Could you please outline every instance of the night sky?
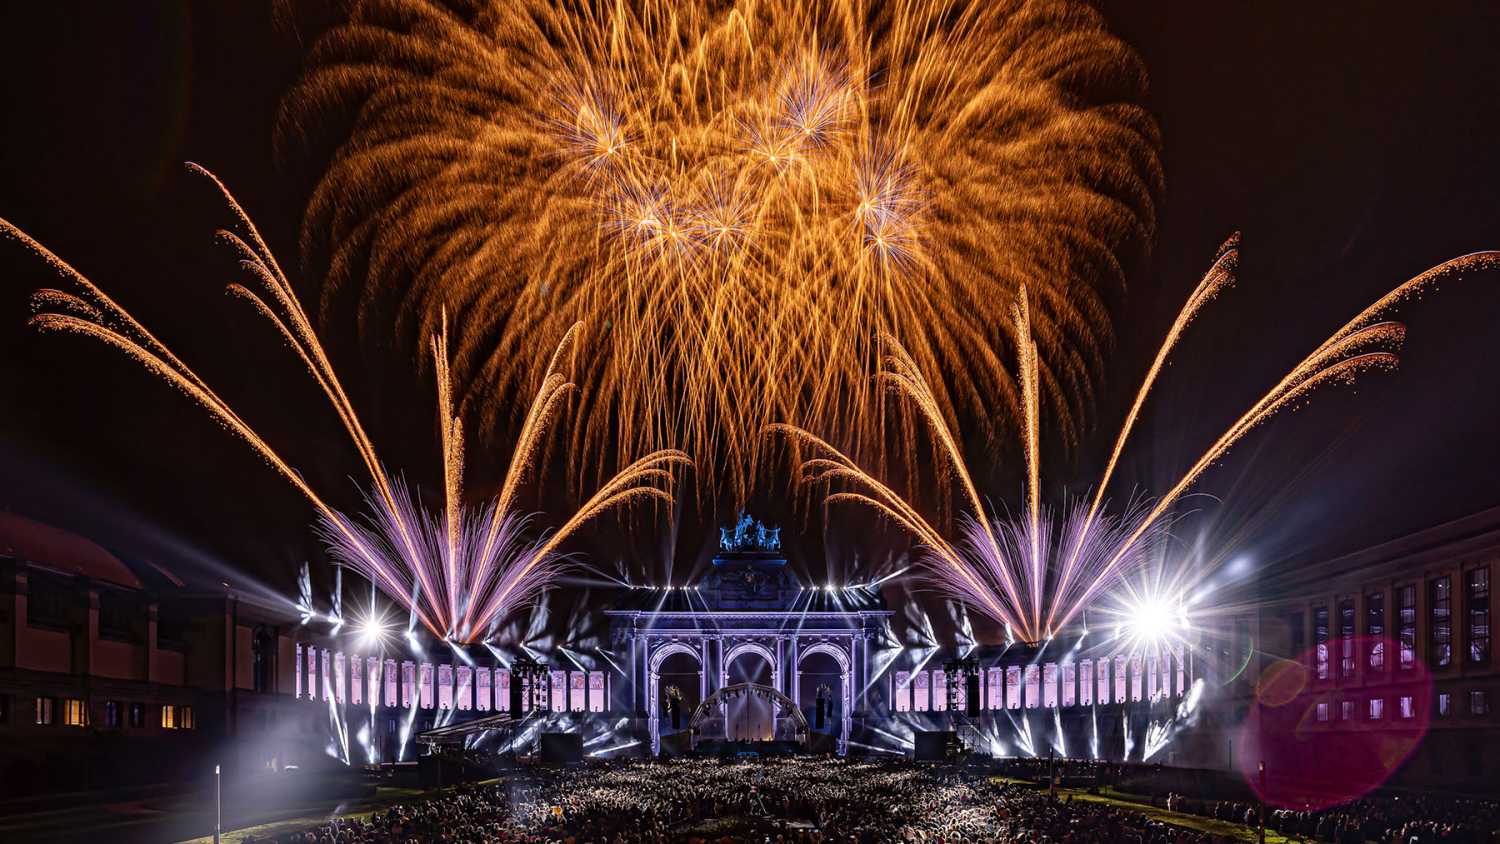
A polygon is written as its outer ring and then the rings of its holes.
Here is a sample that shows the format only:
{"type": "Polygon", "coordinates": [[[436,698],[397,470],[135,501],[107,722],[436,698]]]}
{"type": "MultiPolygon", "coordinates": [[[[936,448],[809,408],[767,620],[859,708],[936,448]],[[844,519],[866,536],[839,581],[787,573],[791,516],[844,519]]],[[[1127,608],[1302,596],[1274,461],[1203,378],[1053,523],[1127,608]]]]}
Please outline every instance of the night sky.
{"type": "MultiPolygon", "coordinates": [[[[1346,319],[1402,280],[1453,255],[1500,246],[1500,111],[1500,9],[1491,3],[1443,4],[1441,17],[1393,3],[1144,4],[1104,3],[1113,30],[1140,51],[1151,74],[1150,107],[1162,125],[1167,186],[1156,245],[1117,307],[1117,337],[1088,445],[1074,453],[1046,449],[1053,491],[1084,488],[1098,472],[1118,422],[1171,318],[1229,233],[1244,232],[1240,281],[1195,323],[1139,429],[1120,489],[1160,490],[1271,383],[1346,319]]],[[[237,272],[211,233],[231,221],[209,186],[184,174],[183,159],[212,168],[239,196],[309,301],[317,280],[295,272],[300,211],[320,165],[315,154],[276,155],[272,130],[278,99],[296,77],[307,29],[274,24],[270,2],[116,4],[8,4],[0,16],[5,166],[0,172],[0,213],[72,262],[171,344],[338,505],[356,507],[358,462],[332,412],[268,326],[221,291],[237,272]]],[[[54,281],[46,267],[12,242],[0,244],[0,507],[84,533],[126,555],[155,557],[207,580],[246,576],[288,592],[300,561],[322,559],[310,531],[311,510],[281,479],[188,401],[99,344],[74,337],[39,337],[25,327],[27,294],[54,281]]],[[[1196,514],[1178,525],[1180,537],[1206,536],[1229,555],[1274,568],[1345,551],[1500,504],[1493,471],[1499,466],[1500,360],[1492,349],[1500,312],[1500,277],[1490,272],[1451,284],[1398,312],[1411,330],[1400,371],[1366,377],[1356,390],[1337,389],[1255,433],[1203,481],[1196,514]]],[[[357,347],[337,320],[324,329],[338,368],[386,458],[425,484],[437,482],[431,384],[413,368],[411,349],[357,347]]],[[[816,517],[802,530],[776,487],[752,505],[797,535],[796,562],[815,577],[856,578],[855,562],[902,550],[901,538],[846,513],[827,540],[816,517]]],[[[626,557],[640,577],[667,578],[664,556],[675,553],[676,579],[700,560],[716,516],[684,507],[674,543],[653,531],[600,528],[586,551],[601,565],[626,557]]],[[[970,460],[995,500],[1018,500],[1017,453],[975,453],[970,460]]],[[[557,484],[543,487],[529,506],[557,510],[557,484]]],[[[504,466],[477,452],[469,457],[481,478],[504,466]]]]}

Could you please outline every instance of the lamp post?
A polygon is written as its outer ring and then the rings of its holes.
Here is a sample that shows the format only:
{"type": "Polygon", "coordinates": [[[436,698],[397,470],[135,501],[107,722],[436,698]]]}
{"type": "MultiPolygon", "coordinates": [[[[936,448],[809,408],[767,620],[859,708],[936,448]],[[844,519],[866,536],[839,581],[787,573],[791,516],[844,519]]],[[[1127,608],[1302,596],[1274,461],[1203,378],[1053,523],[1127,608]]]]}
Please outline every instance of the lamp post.
{"type": "Polygon", "coordinates": [[[1264,760],[1258,761],[1259,789],[1259,823],[1258,840],[1259,844],[1265,844],[1265,822],[1266,806],[1265,802],[1266,780],[1266,765],[1264,760]]]}
{"type": "Polygon", "coordinates": [[[215,814],[214,844],[220,844],[222,825],[221,773],[220,770],[220,765],[216,764],[214,770],[215,814]]]}

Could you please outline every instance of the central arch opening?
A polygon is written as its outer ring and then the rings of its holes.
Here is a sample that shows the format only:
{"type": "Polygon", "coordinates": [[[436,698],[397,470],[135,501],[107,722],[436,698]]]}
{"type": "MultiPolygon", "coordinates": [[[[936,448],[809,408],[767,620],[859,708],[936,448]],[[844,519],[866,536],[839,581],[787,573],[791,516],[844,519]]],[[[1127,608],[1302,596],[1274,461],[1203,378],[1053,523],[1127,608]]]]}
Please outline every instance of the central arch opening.
{"type": "MultiPolygon", "coordinates": [[[[773,701],[763,696],[753,695],[739,695],[725,702],[726,736],[731,741],[769,741],[775,738],[775,707],[773,701]]],[[[745,651],[736,655],[725,667],[727,685],[751,684],[761,686],[773,686],[773,666],[761,653],[745,651]]]]}

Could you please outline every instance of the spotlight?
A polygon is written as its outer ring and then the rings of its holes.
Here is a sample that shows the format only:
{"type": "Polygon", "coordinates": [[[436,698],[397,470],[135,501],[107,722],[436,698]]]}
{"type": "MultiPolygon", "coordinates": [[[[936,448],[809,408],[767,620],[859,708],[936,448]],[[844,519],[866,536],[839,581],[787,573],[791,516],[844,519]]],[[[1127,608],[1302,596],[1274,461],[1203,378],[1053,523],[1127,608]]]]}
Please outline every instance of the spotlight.
{"type": "Polygon", "coordinates": [[[1158,600],[1147,600],[1130,607],[1124,622],[1125,633],[1136,643],[1147,645],[1159,644],[1171,636],[1178,630],[1188,627],[1185,611],[1179,606],[1173,606],[1167,602],[1158,600]]]}

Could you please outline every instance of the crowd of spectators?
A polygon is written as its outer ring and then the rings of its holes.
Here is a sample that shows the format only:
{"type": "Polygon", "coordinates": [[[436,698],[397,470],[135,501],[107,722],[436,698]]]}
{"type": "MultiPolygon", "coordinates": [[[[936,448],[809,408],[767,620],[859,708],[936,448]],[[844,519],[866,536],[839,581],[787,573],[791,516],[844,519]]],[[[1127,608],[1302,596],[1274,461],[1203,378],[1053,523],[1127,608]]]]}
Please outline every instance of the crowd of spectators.
{"type": "MultiPolygon", "coordinates": [[[[973,770],[909,762],[795,757],[740,761],[697,759],[604,762],[563,769],[530,769],[506,776],[498,783],[452,789],[423,801],[393,806],[359,820],[335,820],[313,829],[262,840],[279,844],[464,844],[567,841],[573,844],[663,844],[673,842],[753,841],[780,844],[867,844],[929,842],[945,844],[1123,842],[1127,844],[1213,844],[1229,840],[1157,820],[1119,805],[1064,796],[1042,784],[1022,784],[973,770]]],[[[1272,811],[1266,826],[1295,840],[1392,844],[1489,844],[1500,841],[1500,807],[1496,803],[1432,798],[1373,798],[1319,812],[1272,811]]],[[[1191,800],[1172,793],[1164,807],[1239,825],[1240,841],[1258,822],[1258,804],[1191,800]]]]}
{"type": "Polygon", "coordinates": [[[361,820],[336,820],[314,829],[267,839],[278,844],[311,844],[523,842],[561,841],[610,843],[752,841],[797,844],[908,842],[1003,842],[1124,842],[1136,844],[1207,844],[1214,839],[1107,804],[1060,798],[1047,789],[1009,783],[955,769],[900,761],[877,762],[800,757],[736,762],[702,759],[600,763],[575,768],[530,771],[499,783],[454,790],[423,802],[393,806],[361,820]]]}

